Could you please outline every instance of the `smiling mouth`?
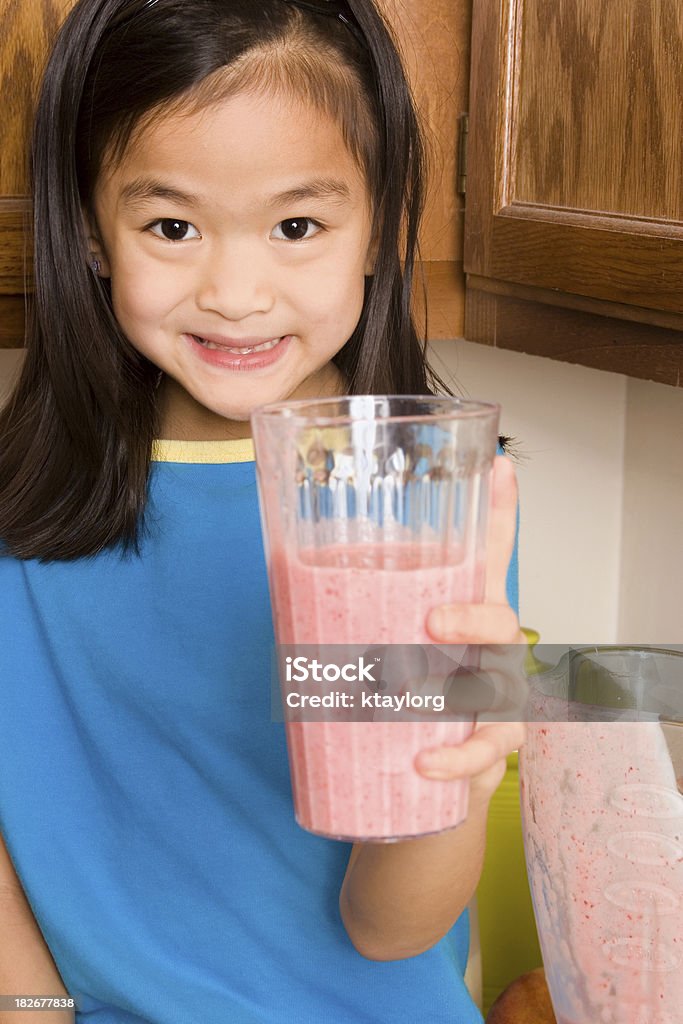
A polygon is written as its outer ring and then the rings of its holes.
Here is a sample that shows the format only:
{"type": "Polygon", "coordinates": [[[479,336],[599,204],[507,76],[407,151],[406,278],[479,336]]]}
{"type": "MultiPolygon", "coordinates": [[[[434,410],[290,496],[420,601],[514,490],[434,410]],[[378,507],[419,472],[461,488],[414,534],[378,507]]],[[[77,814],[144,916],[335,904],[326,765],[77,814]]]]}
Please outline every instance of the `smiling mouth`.
{"type": "Polygon", "coordinates": [[[238,355],[244,355],[269,351],[279,344],[283,337],[278,337],[254,346],[248,347],[232,347],[214,342],[208,340],[196,335],[192,335],[193,339],[203,347],[211,350],[222,351],[238,355]]]}

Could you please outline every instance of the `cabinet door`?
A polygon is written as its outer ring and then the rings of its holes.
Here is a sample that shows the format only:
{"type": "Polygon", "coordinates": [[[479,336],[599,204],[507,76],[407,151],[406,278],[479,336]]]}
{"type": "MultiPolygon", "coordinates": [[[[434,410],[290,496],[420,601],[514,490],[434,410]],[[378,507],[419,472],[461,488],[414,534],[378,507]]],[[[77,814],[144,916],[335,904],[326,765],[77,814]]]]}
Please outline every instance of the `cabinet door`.
{"type": "Polygon", "coordinates": [[[467,197],[465,221],[466,336],[475,340],[678,384],[683,344],[683,4],[671,0],[474,0],[467,197]]]}

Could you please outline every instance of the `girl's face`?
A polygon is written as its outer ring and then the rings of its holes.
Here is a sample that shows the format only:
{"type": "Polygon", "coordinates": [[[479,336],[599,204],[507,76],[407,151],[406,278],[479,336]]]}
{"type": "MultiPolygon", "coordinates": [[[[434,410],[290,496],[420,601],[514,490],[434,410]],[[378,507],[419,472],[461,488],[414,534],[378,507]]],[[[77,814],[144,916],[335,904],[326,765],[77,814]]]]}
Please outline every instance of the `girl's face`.
{"type": "Polygon", "coordinates": [[[133,345],[165,373],[162,407],[162,433],[165,437],[200,440],[250,436],[248,416],[258,405],[291,397],[311,397],[343,391],[338,371],[329,362],[351,336],[363,308],[365,275],[372,273],[371,205],[364,179],[335,122],[315,107],[293,97],[241,93],[200,112],[164,115],[135,135],[119,165],[102,171],[95,191],[91,246],[102,262],[102,274],[111,277],[113,307],[120,326],[133,345]]]}

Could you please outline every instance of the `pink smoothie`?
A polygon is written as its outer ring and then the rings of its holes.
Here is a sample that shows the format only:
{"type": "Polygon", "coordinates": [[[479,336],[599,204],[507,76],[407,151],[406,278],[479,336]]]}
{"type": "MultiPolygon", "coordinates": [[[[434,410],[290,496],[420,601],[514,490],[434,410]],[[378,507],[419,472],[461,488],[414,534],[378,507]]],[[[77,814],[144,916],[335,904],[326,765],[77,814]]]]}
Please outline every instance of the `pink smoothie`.
{"type": "MultiPolygon", "coordinates": [[[[471,733],[472,723],[441,720],[403,721],[376,715],[372,721],[288,722],[287,734],[296,818],[303,828],[323,835],[352,840],[388,840],[436,832],[458,825],[467,814],[468,783],[427,780],[416,771],[413,761],[420,750],[442,744],[459,744],[471,733]]],[[[438,604],[482,599],[483,567],[454,561],[443,566],[440,548],[401,543],[390,545],[337,545],[293,553],[274,551],[271,564],[277,641],[281,644],[431,644],[424,622],[430,609],[438,604]]]]}
{"type": "Polygon", "coordinates": [[[683,1020],[683,798],[680,794],[664,727],[658,722],[550,722],[531,725],[521,760],[523,817],[528,868],[545,967],[558,1021],[588,1024],[680,1024],[683,1020]]]}

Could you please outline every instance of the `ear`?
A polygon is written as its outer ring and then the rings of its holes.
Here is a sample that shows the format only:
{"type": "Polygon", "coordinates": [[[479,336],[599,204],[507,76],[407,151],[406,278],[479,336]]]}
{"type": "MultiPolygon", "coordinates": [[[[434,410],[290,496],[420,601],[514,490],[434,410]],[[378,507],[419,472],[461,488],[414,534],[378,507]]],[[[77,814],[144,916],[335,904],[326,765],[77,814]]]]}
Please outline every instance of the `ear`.
{"type": "Polygon", "coordinates": [[[82,211],[85,234],[87,238],[88,254],[88,264],[90,269],[98,278],[109,278],[111,274],[109,262],[100,235],[98,227],[94,218],[87,210],[83,209],[82,211]]]}

